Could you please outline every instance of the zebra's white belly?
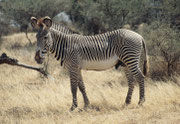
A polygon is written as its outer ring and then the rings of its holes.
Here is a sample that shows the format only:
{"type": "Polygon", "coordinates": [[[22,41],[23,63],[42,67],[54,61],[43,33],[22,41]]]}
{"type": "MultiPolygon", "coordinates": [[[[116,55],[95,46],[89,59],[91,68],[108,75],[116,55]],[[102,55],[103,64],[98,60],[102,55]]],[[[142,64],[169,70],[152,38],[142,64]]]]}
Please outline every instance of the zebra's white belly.
{"type": "Polygon", "coordinates": [[[92,61],[82,60],[81,67],[82,69],[89,70],[97,70],[98,71],[108,69],[112,67],[117,63],[119,58],[116,56],[114,56],[106,60],[94,61],[92,61]]]}

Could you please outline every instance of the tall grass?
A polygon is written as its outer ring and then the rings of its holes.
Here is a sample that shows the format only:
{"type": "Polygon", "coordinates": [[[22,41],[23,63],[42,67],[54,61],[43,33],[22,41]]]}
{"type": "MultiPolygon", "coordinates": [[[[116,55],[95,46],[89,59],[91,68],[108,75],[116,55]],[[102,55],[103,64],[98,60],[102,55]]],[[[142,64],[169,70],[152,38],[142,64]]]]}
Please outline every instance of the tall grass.
{"type": "MultiPolygon", "coordinates": [[[[111,69],[99,72],[91,71],[82,71],[83,76],[88,96],[90,100],[92,108],[91,109],[83,110],[83,101],[81,93],[78,90],[78,101],[79,105],[78,109],[72,112],[69,112],[72,98],[70,90],[70,81],[67,73],[53,57],[51,57],[52,61],[50,61],[49,70],[51,76],[47,79],[42,77],[38,72],[8,65],[0,65],[0,123],[9,124],[57,124],[66,123],[70,124],[83,123],[107,124],[111,123],[118,124],[140,123],[141,124],[148,123],[171,124],[169,123],[178,124],[180,121],[180,88],[177,84],[178,81],[180,85],[180,79],[178,76],[176,84],[172,81],[165,82],[159,81],[154,82],[153,80],[147,78],[145,83],[146,87],[146,101],[142,107],[137,106],[139,98],[139,89],[137,83],[132,98],[132,104],[126,107],[123,107],[128,88],[127,81],[123,72],[123,68],[119,70],[111,69]]],[[[5,52],[10,56],[18,59],[19,61],[36,66],[41,66],[36,64],[34,60],[35,48],[34,46],[28,46],[28,41],[26,41],[24,34],[16,34],[2,38],[4,39],[0,47],[0,53],[5,52]]],[[[31,39],[35,42],[34,34],[30,34],[31,39]]]]}

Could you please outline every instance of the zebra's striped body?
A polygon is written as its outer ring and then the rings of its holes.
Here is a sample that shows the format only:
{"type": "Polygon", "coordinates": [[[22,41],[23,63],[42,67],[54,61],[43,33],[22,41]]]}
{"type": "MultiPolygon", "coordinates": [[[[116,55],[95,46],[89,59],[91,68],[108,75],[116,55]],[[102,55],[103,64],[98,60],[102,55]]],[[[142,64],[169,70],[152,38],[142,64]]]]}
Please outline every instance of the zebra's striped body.
{"type": "MultiPolygon", "coordinates": [[[[55,54],[55,58],[57,58],[57,60],[61,59],[61,63],[63,63],[64,59],[69,53],[64,53],[67,52],[72,52],[67,50],[76,50],[77,54],[78,54],[77,58],[80,60],[79,65],[81,69],[94,70],[102,70],[110,68],[116,64],[120,60],[119,57],[122,58],[121,61],[128,61],[125,59],[133,59],[129,57],[131,56],[128,52],[128,58],[125,52],[123,53],[125,54],[118,55],[118,52],[123,50],[125,51],[131,47],[128,46],[126,50],[125,45],[131,44],[129,45],[133,47],[133,44],[127,42],[132,42],[133,39],[132,39],[127,36],[130,32],[131,33],[135,35],[131,37],[137,36],[135,37],[137,38],[133,40],[143,40],[141,36],[134,32],[128,30],[122,29],[111,32],[106,33],[102,35],[88,36],[84,36],[75,34],[71,35],[66,35],[62,32],[61,35],[58,34],[59,32],[53,29],[50,29],[50,31],[53,34],[52,39],[54,41],[59,41],[57,42],[52,42],[54,43],[51,50],[50,51],[55,54]],[[120,36],[118,40],[118,35],[122,32],[122,36],[121,38],[120,36]],[[129,41],[128,38],[132,40],[129,41]],[[96,42],[99,41],[101,42],[96,42]]],[[[142,42],[139,42],[135,44],[138,46],[137,51],[135,49],[134,53],[139,53],[139,56],[141,51],[142,42]]]]}
{"type": "MultiPolygon", "coordinates": [[[[123,66],[121,61],[118,60],[120,63],[120,64],[117,63],[117,57],[115,57],[113,58],[111,60],[111,58],[108,60],[99,61],[93,62],[94,61],[87,62],[89,61],[84,60],[81,66],[81,68],[89,70],[104,70],[112,67],[113,65],[114,67],[114,63],[118,64],[115,66],[117,66],[116,69],[120,66],[119,65],[122,65],[123,66]],[[98,66],[98,68],[96,67],[94,66],[98,66]],[[111,65],[112,62],[112,66],[111,65]]],[[[71,29],[60,24],[54,23],[53,21],[51,28],[51,29],[59,31],[65,34],[79,34],[79,33],[74,31],[71,29]]]]}
{"type": "Polygon", "coordinates": [[[38,47],[36,53],[35,59],[38,63],[42,63],[42,58],[43,60],[45,52],[50,51],[54,55],[56,59],[61,61],[61,65],[68,69],[70,75],[71,85],[71,89],[73,97],[73,103],[71,109],[72,110],[77,107],[77,88],[78,86],[83,95],[85,106],[89,106],[89,101],[85,91],[83,80],[81,74],[81,69],[92,70],[104,70],[112,67],[116,65],[120,60],[126,67],[126,75],[128,79],[129,88],[128,93],[126,99],[126,104],[129,104],[131,102],[131,98],[134,86],[134,78],[138,81],[140,88],[140,99],[139,104],[141,104],[145,101],[144,94],[144,77],[139,68],[139,60],[141,52],[143,46],[145,53],[145,65],[147,64],[146,47],[143,38],[138,34],[134,32],[129,30],[121,29],[106,33],[92,36],[85,36],[77,34],[70,34],[64,33],[52,27],[52,22],[50,18],[46,17],[39,21],[33,18],[31,23],[33,27],[37,26],[39,27],[37,35],[37,45],[38,47]]]}

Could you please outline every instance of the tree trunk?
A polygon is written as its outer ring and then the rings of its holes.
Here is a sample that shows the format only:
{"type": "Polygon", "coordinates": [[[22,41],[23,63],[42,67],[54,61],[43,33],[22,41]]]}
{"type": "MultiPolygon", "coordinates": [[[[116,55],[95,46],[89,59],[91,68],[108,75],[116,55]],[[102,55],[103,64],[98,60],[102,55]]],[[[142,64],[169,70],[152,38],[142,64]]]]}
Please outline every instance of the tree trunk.
{"type": "Polygon", "coordinates": [[[28,25],[21,25],[20,30],[20,31],[25,33],[26,37],[29,42],[30,45],[32,45],[32,43],[29,37],[28,36],[28,30],[27,32],[28,28],[28,25]]]}
{"type": "Polygon", "coordinates": [[[25,33],[26,37],[29,42],[30,45],[32,45],[32,41],[31,40],[28,36],[28,32],[26,31],[25,33]]]}

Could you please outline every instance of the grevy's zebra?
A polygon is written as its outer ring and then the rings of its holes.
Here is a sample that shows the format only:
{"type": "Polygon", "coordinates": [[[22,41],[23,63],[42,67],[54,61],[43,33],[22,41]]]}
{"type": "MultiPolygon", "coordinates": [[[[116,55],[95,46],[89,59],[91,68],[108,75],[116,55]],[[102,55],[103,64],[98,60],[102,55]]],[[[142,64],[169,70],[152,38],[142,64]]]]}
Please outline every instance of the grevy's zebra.
{"type": "MultiPolygon", "coordinates": [[[[61,32],[67,34],[79,34],[81,33],[72,30],[71,28],[63,26],[63,25],[52,22],[51,30],[52,29],[53,29],[61,32]]],[[[120,66],[125,66],[124,63],[123,63],[119,60],[115,66],[115,70],[116,69],[120,66]]],[[[49,17],[45,17],[41,18],[40,18],[38,22],[38,23],[42,21],[44,18],[48,18],[49,17]]],[[[34,17],[30,18],[33,19],[37,19],[34,17]]]]}
{"type": "MultiPolygon", "coordinates": [[[[80,34],[80,33],[75,31],[68,27],[63,26],[63,25],[52,22],[51,30],[52,29],[53,29],[61,32],[67,34],[80,34]]],[[[126,65],[119,60],[115,66],[115,69],[118,69],[119,66],[123,66],[123,67],[126,65]]],[[[40,18],[39,21],[40,22],[45,18],[49,18],[47,17],[42,17],[44,18],[40,18]]],[[[30,18],[33,19],[33,18],[36,19],[35,17],[30,18]]]]}
{"type": "Polygon", "coordinates": [[[55,58],[61,61],[61,65],[68,69],[70,76],[71,85],[71,89],[73,97],[73,101],[72,105],[71,110],[74,110],[77,106],[77,87],[79,87],[84,99],[85,107],[89,106],[89,101],[86,93],[85,88],[81,74],[81,69],[92,70],[104,70],[112,67],[121,61],[126,67],[126,75],[128,80],[129,88],[126,99],[126,104],[130,104],[131,100],[132,93],[134,88],[134,82],[135,78],[138,81],[140,89],[140,95],[139,104],[141,105],[145,101],[144,90],[144,77],[139,68],[139,62],[142,46],[144,49],[145,54],[144,67],[144,73],[146,76],[148,66],[147,63],[148,59],[147,58],[146,45],[145,47],[144,39],[138,34],[134,32],[129,30],[121,29],[94,36],[86,36],[75,34],[66,34],[52,28],[52,20],[48,17],[42,18],[38,20],[32,16],[31,21],[32,28],[38,28],[37,39],[37,48],[36,52],[35,59],[37,63],[42,64],[46,53],[49,51],[55,54],[55,58]]]}

